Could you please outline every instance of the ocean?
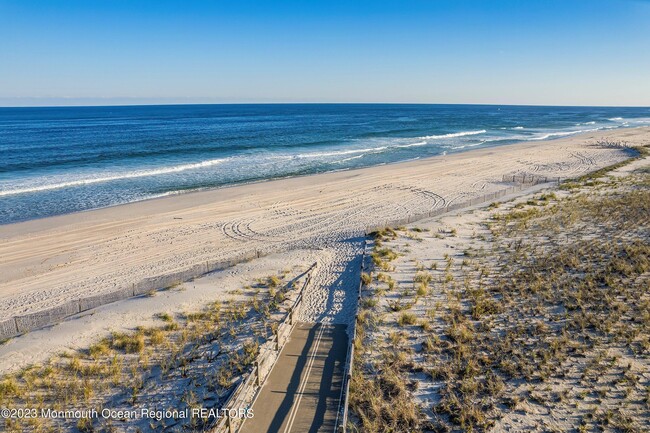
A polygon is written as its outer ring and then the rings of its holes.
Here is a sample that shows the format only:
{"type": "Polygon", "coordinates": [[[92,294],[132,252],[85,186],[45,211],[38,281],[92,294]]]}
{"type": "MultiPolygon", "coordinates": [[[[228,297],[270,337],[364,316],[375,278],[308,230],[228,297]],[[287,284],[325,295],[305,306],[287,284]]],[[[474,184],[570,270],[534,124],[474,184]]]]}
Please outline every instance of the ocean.
{"type": "Polygon", "coordinates": [[[349,104],[249,104],[243,105],[195,105],[18,108],[0,108],[0,224],[4,224],[103,207],[196,190],[263,180],[371,166],[518,142],[554,139],[588,131],[650,125],[650,108],[553,107],[462,105],[349,104]]]}

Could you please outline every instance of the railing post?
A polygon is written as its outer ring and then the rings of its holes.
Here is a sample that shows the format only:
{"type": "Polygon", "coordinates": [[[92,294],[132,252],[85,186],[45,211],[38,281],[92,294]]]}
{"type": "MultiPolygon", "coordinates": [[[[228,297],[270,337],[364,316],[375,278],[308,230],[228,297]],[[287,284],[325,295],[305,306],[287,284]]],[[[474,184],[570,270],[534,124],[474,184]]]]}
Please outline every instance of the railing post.
{"type": "Polygon", "coordinates": [[[256,380],[255,382],[257,387],[261,386],[261,376],[260,371],[259,362],[257,359],[254,364],[255,365],[256,375],[256,380]]]}

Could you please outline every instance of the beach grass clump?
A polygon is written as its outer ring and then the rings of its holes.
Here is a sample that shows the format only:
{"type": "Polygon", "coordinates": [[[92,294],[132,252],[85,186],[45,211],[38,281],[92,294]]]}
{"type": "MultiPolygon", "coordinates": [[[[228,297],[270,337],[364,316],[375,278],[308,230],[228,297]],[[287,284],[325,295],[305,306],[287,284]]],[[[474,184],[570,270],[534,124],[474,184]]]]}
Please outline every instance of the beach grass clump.
{"type": "Polygon", "coordinates": [[[399,316],[397,321],[400,326],[411,325],[412,325],[416,324],[417,320],[417,316],[415,314],[407,312],[402,312],[399,316]]]}
{"type": "Polygon", "coordinates": [[[420,283],[426,286],[430,284],[433,279],[433,277],[429,272],[423,271],[418,271],[415,275],[413,280],[415,284],[420,283]]]}
{"type": "Polygon", "coordinates": [[[110,348],[117,350],[121,350],[127,353],[143,353],[145,346],[145,338],[143,330],[139,330],[134,333],[113,333],[109,340],[110,348]]]}
{"type": "Polygon", "coordinates": [[[386,227],[382,229],[372,233],[369,235],[374,239],[376,246],[377,244],[381,245],[381,242],[388,240],[392,240],[397,239],[398,236],[397,231],[390,227],[386,227]]]}
{"type": "Polygon", "coordinates": [[[388,310],[394,312],[398,312],[410,309],[413,305],[414,303],[407,300],[396,299],[394,300],[388,300],[387,302],[387,306],[388,310]]]}
{"type": "Polygon", "coordinates": [[[370,255],[372,260],[373,265],[380,270],[386,272],[394,271],[394,267],[390,263],[398,258],[399,254],[391,248],[383,247],[380,242],[375,241],[375,244],[373,250],[370,255]]]}
{"type": "Polygon", "coordinates": [[[280,277],[276,275],[271,275],[266,278],[265,284],[267,287],[274,288],[278,287],[281,283],[282,281],[281,277],[280,277]]]}
{"type": "Polygon", "coordinates": [[[384,433],[421,431],[423,424],[421,410],[411,398],[409,390],[400,373],[393,368],[386,368],[371,379],[354,368],[350,388],[350,405],[362,427],[362,431],[370,433],[384,433]]]}
{"type": "Polygon", "coordinates": [[[385,247],[383,248],[379,248],[374,250],[371,254],[371,256],[376,265],[380,260],[387,261],[391,261],[395,260],[398,256],[398,254],[390,248],[385,247]]]}
{"type": "Polygon", "coordinates": [[[427,285],[423,283],[416,283],[415,286],[416,291],[416,295],[419,297],[423,297],[427,295],[429,290],[427,285]]]}

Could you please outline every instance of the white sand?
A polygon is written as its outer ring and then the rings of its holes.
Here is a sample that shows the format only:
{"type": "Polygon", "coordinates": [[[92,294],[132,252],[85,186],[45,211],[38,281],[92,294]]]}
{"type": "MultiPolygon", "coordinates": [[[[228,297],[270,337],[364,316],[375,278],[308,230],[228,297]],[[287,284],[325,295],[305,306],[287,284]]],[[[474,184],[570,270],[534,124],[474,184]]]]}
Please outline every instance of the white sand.
{"type": "MultiPolygon", "coordinates": [[[[636,144],[650,143],[650,128],[637,128],[604,132],[596,132],[555,141],[516,144],[372,168],[303,177],[187,194],[23,223],[0,226],[0,318],[36,311],[90,294],[107,293],[149,277],[186,269],[197,264],[228,258],[242,252],[277,245],[284,247],[319,248],[359,235],[362,227],[447,205],[503,188],[502,175],[520,173],[568,177],[578,175],[627,158],[625,151],[592,146],[600,136],[636,144]]],[[[328,296],[312,303],[325,302],[327,310],[340,303],[328,296]]]]}
{"type": "Polygon", "coordinates": [[[360,277],[361,256],[363,247],[363,238],[360,237],[335,243],[328,247],[323,249],[319,261],[319,266],[313,276],[309,291],[305,294],[304,305],[298,320],[306,322],[315,322],[335,324],[350,324],[354,320],[357,301],[357,289],[360,277]]]}
{"type": "Polygon", "coordinates": [[[226,270],[214,272],[169,290],[156,292],[154,296],[143,296],[112,303],[72,317],[56,325],[28,333],[13,339],[0,346],[0,374],[16,370],[31,364],[41,363],[53,355],[65,350],[86,348],[114,331],[121,332],[132,331],[138,326],[158,326],[161,322],[155,317],[159,313],[176,313],[201,311],[206,305],[217,300],[238,299],[244,296],[238,294],[241,288],[252,283],[258,278],[263,278],[285,270],[291,270],[290,275],[296,275],[302,272],[315,261],[321,262],[322,257],[327,260],[328,256],[317,250],[296,250],[290,252],[272,255],[250,262],[239,264],[226,270]]]}
{"type": "Polygon", "coordinates": [[[298,320],[309,322],[340,323],[348,324],[354,317],[357,297],[356,290],[359,279],[360,255],[363,239],[358,238],[350,241],[337,242],[324,249],[308,250],[301,249],[268,256],[249,262],[239,264],[226,270],[214,272],[169,290],[159,291],[153,296],[143,296],[112,303],[72,317],[58,324],[13,338],[0,346],[0,375],[18,370],[29,365],[42,363],[52,356],[63,351],[86,348],[112,332],[132,331],[138,326],[159,326],[161,321],[155,317],[159,313],[178,313],[200,311],[209,303],[217,300],[238,299],[245,295],[238,295],[238,290],[256,280],[289,269],[292,275],[303,271],[314,262],[318,263],[304,297],[304,304],[298,320]]]}

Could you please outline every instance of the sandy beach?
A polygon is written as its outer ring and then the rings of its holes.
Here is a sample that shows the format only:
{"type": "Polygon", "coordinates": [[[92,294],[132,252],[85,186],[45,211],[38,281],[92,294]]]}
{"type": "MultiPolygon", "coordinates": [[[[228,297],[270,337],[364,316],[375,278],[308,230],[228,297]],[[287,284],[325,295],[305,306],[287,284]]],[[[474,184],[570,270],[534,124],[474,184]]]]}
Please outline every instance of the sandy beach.
{"type": "MultiPolygon", "coordinates": [[[[589,280],[586,272],[565,285],[569,293],[580,293],[581,308],[565,308],[561,284],[553,284],[540,275],[541,283],[511,283],[522,288],[522,292],[501,297],[501,302],[514,301],[506,307],[484,301],[489,295],[497,293],[502,281],[512,278],[512,267],[519,273],[528,263],[550,263],[563,252],[553,251],[540,260],[541,252],[552,243],[571,250],[566,255],[581,264],[589,260],[588,246],[606,256],[618,256],[607,250],[610,245],[625,242],[647,245],[647,195],[634,204],[634,192],[646,191],[650,160],[646,155],[598,176],[560,185],[539,185],[515,196],[406,225],[395,231],[386,230],[374,239],[372,281],[362,293],[360,313],[363,339],[357,343],[358,368],[363,386],[356,384],[357,396],[356,413],[363,413],[373,395],[381,395],[374,401],[382,409],[372,413],[386,414],[393,407],[402,407],[399,401],[372,390],[363,395],[377,377],[387,377],[393,370],[409,389],[402,402],[415,403],[421,410],[412,420],[426,420],[436,425],[447,425],[450,432],[459,418],[445,417],[449,407],[460,412],[459,406],[446,406],[453,385],[470,383],[465,376],[475,374],[483,379],[495,373],[503,376],[504,394],[512,404],[504,410],[484,403],[485,413],[474,418],[476,424],[492,417],[484,431],[498,432],[529,431],[570,431],[588,419],[597,419],[609,410],[610,424],[626,425],[628,431],[648,431],[647,386],[650,380],[647,359],[613,337],[616,332],[608,332],[598,347],[593,341],[578,356],[579,341],[586,327],[571,335],[564,323],[581,323],[570,316],[577,310],[587,315],[603,314],[593,321],[607,323],[617,305],[613,299],[625,299],[623,306],[631,309],[644,304],[623,296],[604,296],[588,306],[579,283],[589,280]],[[547,344],[546,335],[558,339],[561,332],[568,342],[555,346],[571,354],[542,357],[530,346],[547,344]],[[531,371],[512,380],[501,356],[532,363],[531,371]],[[446,355],[457,347],[468,351],[467,359],[481,359],[477,364],[461,363],[462,368],[455,370],[456,357],[446,355]],[[511,345],[506,348],[497,346],[529,324],[531,331],[522,331],[521,353],[511,345]],[[534,252],[526,251],[519,262],[510,266],[498,260],[525,248],[539,248],[534,252]],[[588,208],[602,212],[599,220],[594,216],[566,218],[572,205],[576,215],[588,208]],[[532,375],[543,372],[548,359],[558,364],[556,372],[540,380],[532,375]],[[475,365],[500,366],[486,374],[465,372],[475,365]],[[456,323],[469,323],[463,340],[451,331],[456,323]],[[617,194],[630,194],[618,203],[607,208],[606,199],[617,194]],[[541,302],[548,310],[540,312],[543,307],[532,306],[539,290],[546,290],[541,302]],[[615,213],[622,208],[639,214],[635,217],[622,218],[615,213]],[[500,238],[501,227],[508,227],[512,234],[500,238]],[[491,341],[479,349],[474,349],[491,336],[491,341]],[[498,347],[491,353],[484,348],[493,344],[498,347]],[[500,314],[511,315],[507,320],[501,319],[500,314]],[[631,384],[621,393],[623,383],[631,384]],[[625,415],[615,414],[620,407],[625,415]],[[553,296],[563,299],[553,303],[553,296]],[[562,223],[551,223],[555,217],[562,223]],[[463,314],[470,318],[463,322],[463,314]]],[[[486,401],[501,393],[492,389],[479,397],[472,393],[481,388],[467,386],[456,393],[469,407],[477,401],[486,401]]],[[[639,265],[640,272],[620,287],[633,287],[641,300],[645,297],[648,273],[639,265]]],[[[548,265],[539,275],[561,274],[563,279],[570,279],[571,266],[548,265]]],[[[628,331],[638,322],[639,314],[629,313],[616,325],[628,331]]],[[[597,272],[610,272],[611,278],[621,277],[600,257],[592,267],[597,272]]],[[[409,410],[401,409],[381,420],[397,418],[404,426],[409,420],[409,410]]],[[[647,333],[641,331],[628,341],[647,341],[647,333]]],[[[367,430],[368,421],[359,416],[359,431],[367,430]]],[[[645,251],[634,258],[640,263],[648,263],[645,251]]],[[[425,428],[410,425],[413,431],[429,431],[425,428]]],[[[618,285],[609,284],[598,287],[598,291],[618,285]]]]}
{"type": "MultiPolygon", "coordinates": [[[[225,395],[212,389],[222,371],[231,371],[233,381],[240,379],[244,370],[232,370],[229,357],[281,319],[298,295],[297,284],[290,283],[282,308],[266,318],[254,307],[256,299],[275,300],[275,289],[262,282],[279,275],[283,282],[299,281],[310,268],[310,282],[302,293],[303,305],[294,319],[306,326],[334,325],[351,332],[358,306],[376,305],[357,299],[363,248],[376,243],[363,235],[366,227],[456,204],[461,207],[398,229],[399,239],[384,244],[398,251],[395,262],[376,274],[378,282],[390,278],[405,291],[382,291],[383,296],[406,296],[419,271],[426,265],[442,274],[447,259],[478,249],[488,251],[488,230],[480,224],[497,208],[488,201],[467,202],[495,191],[510,191],[498,199],[510,207],[524,206],[553,190],[561,197],[571,195],[552,182],[513,187],[503,176],[522,174],[571,179],[637,155],[625,146],[650,145],[650,128],[637,128],[532,144],[525,143],[346,172],[339,172],[200,192],[1,227],[3,309],[8,315],[40,311],[92,294],[108,293],[146,278],[237,255],[253,249],[270,253],[155,291],[99,306],[0,343],[0,374],[10,377],[40,366],[67,365],[80,357],[90,364],[98,347],[123,335],[164,335],[165,347],[152,345],[144,355],[123,354],[137,365],[145,363],[141,374],[134,366],[122,369],[128,383],[130,370],[139,387],[137,404],[114,387],[112,400],[117,408],[182,406],[189,392],[204,405],[216,405],[225,395]],[[220,313],[219,321],[240,308],[251,308],[251,315],[228,331],[205,339],[216,322],[194,336],[183,355],[190,369],[168,369],[166,360],[188,329],[197,329],[193,317],[213,305],[231,305],[231,313],[220,313]]],[[[408,341],[419,341],[425,326],[413,325],[412,334],[389,331],[395,327],[383,319],[365,346],[380,348],[408,341]]],[[[418,383],[412,399],[427,408],[435,406],[439,384],[426,381],[428,376],[415,373],[418,383]]],[[[445,289],[420,304],[415,302],[405,317],[426,317],[432,305],[443,305],[445,289]]],[[[546,418],[508,414],[495,431],[509,431],[512,426],[540,424],[546,418]]],[[[629,162],[608,175],[619,179],[647,165],[647,157],[629,162]]],[[[130,425],[157,432],[157,426],[136,421],[130,425]]],[[[424,359],[414,351],[416,363],[424,359]]],[[[391,311],[384,304],[380,311],[391,311]]]]}
{"type": "Polygon", "coordinates": [[[627,151],[595,145],[598,140],[623,141],[630,145],[650,143],[650,128],[635,128],[604,132],[596,132],[553,141],[531,142],[483,149],[390,165],[266,182],[186,194],[91,211],[8,225],[0,226],[0,311],[2,317],[38,311],[80,297],[107,292],[139,282],[144,278],[181,270],[215,259],[227,259],[253,249],[320,248],[359,235],[364,226],[441,207],[503,188],[502,176],[522,173],[565,178],[576,176],[622,160],[630,156],[627,151]]]}
{"type": "Polygon", "coordinates": [[[0,3],[1,71],[0,78],[0,433],[188,433],[605,432],[650,433],[650,81],[644,78],[650,59],[642,55],[650,42],[650,2],[558,2],[547,8],[531,2],[442,1],[397,3],[303,2],[167,2],[161,7],[133,2],[0,3]]]}

